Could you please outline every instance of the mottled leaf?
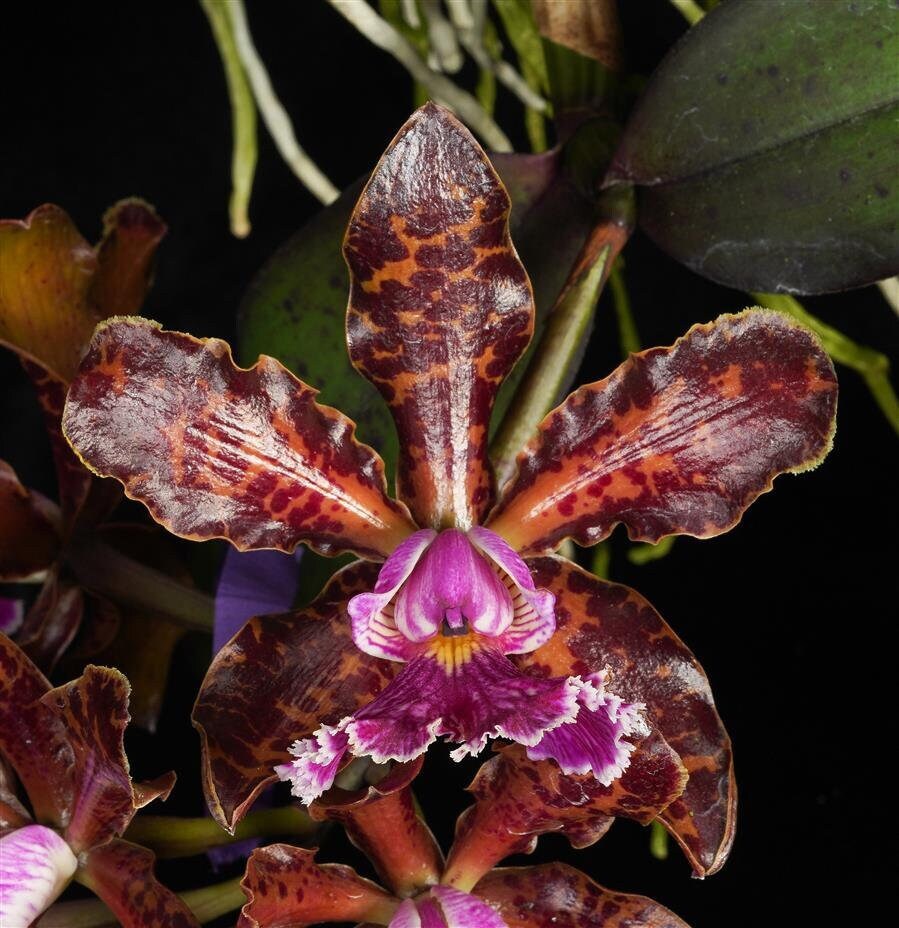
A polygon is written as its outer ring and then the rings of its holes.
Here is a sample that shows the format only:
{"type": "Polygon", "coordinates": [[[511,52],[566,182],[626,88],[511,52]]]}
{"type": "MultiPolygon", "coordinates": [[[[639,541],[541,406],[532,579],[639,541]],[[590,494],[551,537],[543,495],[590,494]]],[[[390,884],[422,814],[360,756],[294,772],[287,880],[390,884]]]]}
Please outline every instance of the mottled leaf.
{"type": "Polygon", "coordinates": [[[199,928],[199,923],[182,900],[158,881],[153,871],[155,858],[150,850],[115,838],[109,843],[93,849],[87,856],[81,870],[82,879],[110,908],[123,928],[199,928]]]}
{"type": "Polygon", "coordinates": [[[550,641],[532,654],[516,658],[522,666],[548,674],[583,674],[610,669],[609,690],[628,701],[645,703],[650,717],[670,746],[677,752],[689,775],[684,793],[664,810],[661,817],[683,848],[698,875],[708,875],[720,869],[728,856],[734,835],[736,795],[730,740],[718,715],[706,675],[693,655],[645,599],[627,587],[601,580],[561,557],[530,559],[529,564],[537,586],[549,588],[556,597],[557,632],[550,641]]]}
{"type": "Polygon", "coordinates": [[[429,103],[415,114],[400,131],[375,170],[352,216],[344,249],[351,273],[350,304],[347,317],[347,339],[353,363],[381,392],[394,413],[400,440],[398,490],[421,526],[454,524],[465,527],[476,522],[490,506],[493,491],[487,452],[488,424],[497,388],[529,343],[533,327],[533,300],[529,281],[510,241],[508,230],[509,197],[479,146],[465,128],[446,111],[429,103]]]}
{"type": "Polygon", "coordinates": [[[714,9],[674,47],[657,70],[628,124],[607,181],[644,185],[640,214],[642,226],[666,251],[701,274],[741,290],[820,292],[861,285],[894,274],[899,266],[899,183],[899,149],[895,144],[899,94],[895,63],[899,54],[899,9],[884,0],[820,3],[810,0],[770,0],[764,3],[724,3],[714,9]]]}
{"type": "Polygon", "coordinates": [[[617,523],[625,523],[631,540],[654,542],[671,533],[710,537],[731,529],[754,499],[771,489],[775,475],[812,469],[829,452],[834,432],[837,388],[833,365],[813,335],[775,312],[752,310],[694,327],[672,347],[652,349],[632,356],[605,380],[581,387],[542,421],[537,434],[518,457],[518,472],[504,487],[500,503],[486,524],[520,550],[536,553],[553,550],[568,536],[583,544],[593,544],[607,537],[617,523]]]}
{"type": "Polygon", "coordinates": [[[316,404],[315,393],[272,358],[263,357],[248,371],[235,366],[226,343],[162,330],[154,323],[134,317],[112,320],[99,326],[80,372],[71,387],[64,416],[64,433],[89,467],[104,476],[114,476],[122,482],[128,495],[145,503],[155,518],[174,533],[196,540],[225,537],[241,549],[270,547],[291,551],[302,540],[330,554],[350,548],[364,554],[386,555],[414,528],[403,508],[385,496],[382,463],[372,450],[354,440],[352,423],[336,410],[316,404]]]}
{"type": "Polygon", "coordinates": [[[192,717],[203,743],[204,786],[209,807],[216,820],[232,831],[264,786],[276,779],[273,767],[290,759],[288,747],[296,739],[307,737],[323,723],[333,724],[375,696],[392,677],[396,665],[372,659],[358,650],[351,639],[345,602],[355,593],[374,587],[378,565],[357,562],[338,572],[318,598],[307,608],[298,612],[252,619],[216,656],[200,689],[192,717]]]}
{"type": "Polygon", "coordinates": [[[54,561],[60,547],[59,514],[55,506],[42,495],[23,486],[13,469],[5,462],[0,459],[0,579],[5,581],[23,578],[46,568],[54,561]]]}
{"type": "Polygon", "coordinates": [[[46,579],[36,599],[27,612],[21,629],[16,638],[19,645],[37,666],[50,673],[79,630],[84,614],[84,594],[78,585],[60,574],[58,567],[54,566],[49,571],[46,579]]]}
{"type": "Polygon", "coordinates": [[[589,775],[565,775],[554,761],[529,761],[523,748],[512,744],[481,767],[470,788],[477,802],[460,816],[444,880],[467,891],[497,863],[513,853],[532,852],[539,834],[562,832],[575,848],[588,847],[604,835],[616,817],[625,817],[647,825],[683,792],[687,774],[675,752],[655,730],[639,741],[625,773],[606,787],[589,775]]]}
{"type": "Polygon", "coordinates": [[[37,820],[42,823],[57,825],[67,821],[72,805],[73,755],[62,724],[40,700],[51,689],[48,681],[20,649],[4,635],[0,635],[0,752],[15,770],[27,794],[37,820]]]}
{"type": "Polygon", "coordinates": [[[385,777],[373,785],[351,792],[337,788],[331,789],[308,808],[312,819],[337,821],[342,825],[350,839],[372,862],[380,878],[400,897],[411,896],[440,881],[443,865],[443,857],[435,838],[416,810],[411,784],[420,771],[424,760],[422,756],[409,763],[394,766],[385,777]]]}
{"type": "Polygon", "coordinates": [[[689,928],[684,922],[663,906],[645,897],[614,892],[599,886],[583,873],[565,864],[555,863],[535,867],[505,868],[495,870],[480,881],[475,890],[475,894],[496,908],[509,928],[689,928]]]}
{"type": "Polygon", "coordinates": [[[283,844],[275,844],[254,851],[249,860],[242,886],[248,898],[238,921],[238,928],[301,928],[321,922],[371,920],[379,924],[387,924],[399,902],[375,884],[358,876],[351,868],[335,864],[320,865],[314,862],[315,850],[302,849],[283,844]]]}

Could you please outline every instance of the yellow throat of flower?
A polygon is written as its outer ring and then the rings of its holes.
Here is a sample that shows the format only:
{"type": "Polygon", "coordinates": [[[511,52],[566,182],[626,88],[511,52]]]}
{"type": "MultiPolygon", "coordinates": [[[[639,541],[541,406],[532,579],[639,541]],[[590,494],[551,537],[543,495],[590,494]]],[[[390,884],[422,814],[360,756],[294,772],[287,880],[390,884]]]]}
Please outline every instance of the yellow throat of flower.
{"type": "Polygon", "coordinates": [[[438,634],[429,647],[427,654],[432,657],[443,667],[447,674],[451,674],[458,668],[468,662],[479,645],[475,640],[477,634],[470,632],[460,635],[448,635],[438,634]]]}

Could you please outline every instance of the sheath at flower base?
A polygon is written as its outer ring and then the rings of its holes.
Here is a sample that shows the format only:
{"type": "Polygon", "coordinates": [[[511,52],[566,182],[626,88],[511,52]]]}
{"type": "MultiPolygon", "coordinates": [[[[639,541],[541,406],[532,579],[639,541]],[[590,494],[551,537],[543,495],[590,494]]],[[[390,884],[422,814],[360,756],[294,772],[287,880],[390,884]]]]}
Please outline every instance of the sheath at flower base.
{"type": "Polygon", "coordinates": [[[193,717],[203,739],[207,800],[218,821],[232,829],[278,766],[306,800],[325,787],[353,749],[380,759],[412,758],[442,733],[458,743],[457,756],[478,751],[490,737],[507,736],[571,769],[589,768],[602,780],[617,775],[646,726],[655,725],[695,775],[664,817],[699,873],[713,872],[725,859],[733,833],[734,792],[730,748],[700,667],[647,603],[636,594],[590,576],[562,558],[541,558],[570,536],[583,545],[599,542],[621,521],[634,539],[653,541],[676,532],[705,538],[729,530],[779,473],[809,469],[826,455],[833,433],[837,387],[831,363],[813,336],[778,314],[753,310],[695,327],[673,346],[634,355],[605,380],[582,387],[546,417],[518,459],[518,472],[496,496],[486,445],[495,392],[527,345],[533,329],[532,289],[508,237],[508,197],[483,153],[466,130],[445,110],[427,104],[399,131],[358,202],[344,244],[352,278],[346,335],[352,360],[390,404],[399,433],[398,500],[387,495],[382,462],[373,450],[356,442],[350,420],[314,400],[315,393],[268,356],[246,371],[235,366],[225,343],[164,331],[148,320],[121,317],[100,325],[67,399],[65,433],[87,466],[115,477],[171,531],[191,539],[226,538],[238,547],[292,549],[301,542],[329,555],[350,549],[364,559],[338,573],[313,606],[297,615],[254,619],[217,656],[201,689],[193,717]]]}
{"type": "Polygon", "coordinates": [[[178,897],[157,881],[153,873],[154,854],[120,838],[137,810],[156,798],[166,799],[174,783],[174,774],[166,774],[149,783],[132,783],[123,746],[123,734],[128,722],[128,682],[118,671],[90,665],[79,679],[54,689],[14,642],[0,634],[0,925],[16,928],[30,925],[55,899],[75,875],[108,905],[124,928],[199,928],[196,919],[178,897]],[[10,763],[29,798],[34,820],[10,788],[4,764],[10,763]]]}

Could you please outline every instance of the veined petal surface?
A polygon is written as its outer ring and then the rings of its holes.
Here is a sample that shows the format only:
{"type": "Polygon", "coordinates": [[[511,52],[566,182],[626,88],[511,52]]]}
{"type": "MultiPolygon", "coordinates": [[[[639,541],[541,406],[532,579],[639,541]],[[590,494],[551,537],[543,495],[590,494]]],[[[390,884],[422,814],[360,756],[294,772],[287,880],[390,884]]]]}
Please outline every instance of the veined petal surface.
{"type": "Polygon", "coordinates": [[[643,896],[613,892],[598,885],[581,872],[565,864],[555,863],[541,866],[497,869],[485,876],[473,892],[494,907],[509,928],[626,928],[689,928],[684,922],[663,906],[643,896]]]}
{"type": "Polygon", "coordinates": [[[383,925],[389,921],[400,902],[375,884],[358,876],[350,867],[334,864],[317,864],[314,860],[316,851],[282,844],[274,844],[254,851],[250,858],[242,886],[249,900],[242,909],[236,928],[301,928],[323,922],[345,922],[370,921],[383,925]]]}
{"type": "Polygon", "coordinates": [[[396,136],[371,177],[350,220],[344,248],[352,279],[347,317],[347,340],[353,364],[378,388],[392,409],[400,440],[398,491],[421,527],[469,527],[479,521],[493,501],[493,485],[487,451],[489,417],[498,388],[526,347],[533,331],[534,308],[531,287],[508,234],[509,196],[473,136],[448,111],[429,103],[414,114],[396,136]]]}
{"type": "Polygon", "coordinates": [[[770,489],[777,474],[811,469],[829,452],[835,427],[837,385],[832,363],[814,336],[782,315],[764,310],[750,310],[693,328],[670,348],[655,348],[630,357],[607,379],[581,387],[543,420],[535,437],[518,457],[518,473],[507,483],[487,525],[524,553],[552,552],[567,536],[582,544],[593,544],[607,537],[617,523],[624,523],[632,540],[654,542],[671,533],[710,537],[731,529],[756,497],[770,489]]]}
{"type": "Polygon", "coordinates": [[[397,664],[372,658],[359,651],[352,640],[346,604],[351,595],[373,587],[379,570],[376,564],[357,562],[338,572],[311,606],[294,613],[253,618],[216,656],[201,687],[193,714],[194,725],[200,732],[203,749],[204,785],[210,810],[223,827],[232,829],[264,786],[276,779],[273,767],[290,760],[289,744],[313,733],[322,723],[333,724],[370,701],[393,677],[397,664]]]}
{"type": "Polygon", "coordinates": [[[27,825],[0,838],[0,924],[6,928],[27,927],[57,898],[74,874],[79,862],[67,844],[55,831],[40,825],[27,825]]]}
{"type": "Polygon", "coordinates": [[[536,652],[515,658],[521,666],[531,671],[552,675],[561,672],[586,674],[609,669],[609,688],[628,701],[646,704],[646,714],[679,756],[689,775],[684,793],[662,812],[663,821],[676,838],[698,874],[708,875],[717,871],[727,859],[734,836],[736,793],[730,740],[717,712],[707,677],[696,659],[644,597],[627,587],[601,580],[562,557],[548,557],[529,560],[536,583],[555,593],[558,628],[553,638],[536,652]]]}
{"type": "Polygon", "coordinates": [[[84,461],[94,472],[121,480],[128,495],[143,502],[158,521],[177,534],[196,540],[224,537],[240,548],[276,548],[291,552],[301,540],[328,554],[348,549],[372,556],[385,556],[414,529],[403,507],[386,497],[382,462],[371,449],[355,441],[352,422],[338,412],[314,402],[315,391],[294,377],[274,359],[264,357],[247,370],[235,366],[226,343],[162,330],[150,321],[133,317],[112,319],[98,327],[79,374],[70,389],[63,420],[65,434],[84,461]]]}

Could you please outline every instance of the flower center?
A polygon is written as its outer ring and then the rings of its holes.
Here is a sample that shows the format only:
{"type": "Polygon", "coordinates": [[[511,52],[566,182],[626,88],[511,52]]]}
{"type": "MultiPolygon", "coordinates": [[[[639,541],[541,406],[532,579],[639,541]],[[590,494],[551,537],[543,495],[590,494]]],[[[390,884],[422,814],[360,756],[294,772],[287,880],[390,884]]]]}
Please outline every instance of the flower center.
{"type": "Polygon", "coordinates": [[[469,631],[463,634],[453,634],[448,636],[441,633],[429,644],[426,654],[436,660],[439,665],[443,667],[447,674],[451,674],[470,660],[474,651],[478,648],[477,636],[469,631]]]}

